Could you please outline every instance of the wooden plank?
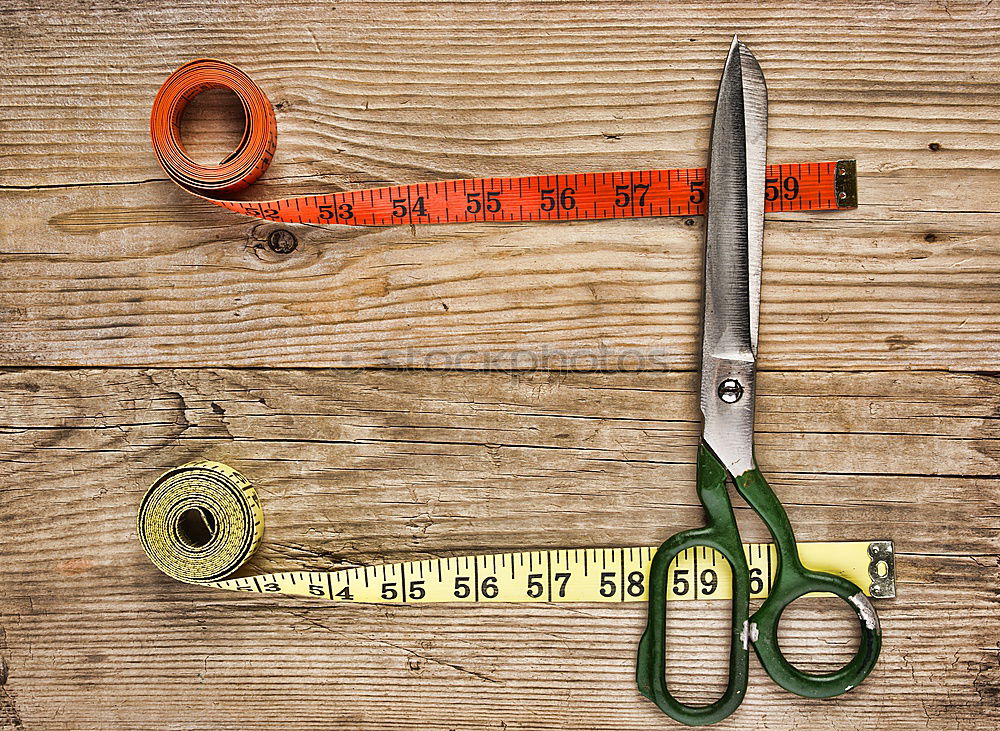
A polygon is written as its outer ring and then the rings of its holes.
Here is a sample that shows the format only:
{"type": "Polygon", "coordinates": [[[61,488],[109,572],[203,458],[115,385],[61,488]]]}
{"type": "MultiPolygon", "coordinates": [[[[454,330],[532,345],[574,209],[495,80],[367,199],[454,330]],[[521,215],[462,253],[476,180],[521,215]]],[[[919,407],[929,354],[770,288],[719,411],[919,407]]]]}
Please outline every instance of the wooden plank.
{"type": "MultiPolygon", "coordinates": [[[[596,6],[351,2],[256,5],[225,1],[90,9],[69,15],[61,3],[43,2],[0,18],[7,69],[0,79],[0,220],[3,225],[0,360],[10,365],[271,365],[646,369],[695,367],[702,224],[679,220],[508,226],[487,225],[351,230],[340,227],[292,227],[300,248],[281,258],[264,245],[273,227],[215,210],[164,181],[147,142],[150,100],[167,73],[186,59],[211,54],[239,63],[262,85],[278,108],[280,149],[261,194],[292,194],[444,178],[689,165],[703,163],[721,55],[733,31],[745,32],[765,67],[771,95],[770,160],[859,157],[862,207],[853,212],[772,216],[767,231],[761,334],[764,367],[785,368],[996,370],[1000,345],[996,216],[1000,210],[1000,91],[993,68],[1000,45],[998,13],[985,5],[815,3],[752,4],[636,3],[596,6]]],[[[215,107],[202,110],[210,148],[232,133],[215,107]]]]}
{"type": "MultiPolygon", "coordinates": [[[[296,226],[299,248],[288,257],[270,253],[265,242],[274,225],[245,223],[189,201],[166,207],[156,201],[184,195],[162,184],[129,190],[137,208],[117,212],[109,203],[123,195],[118,187],[17,193],[8,208],[13,237],[7,240],[0,308],[9,337],[0,347],[3,363],[44,365],[153,364],[306,365],[471,368],[663,369],[696,367],[700,329],[702,225],[676,220],[620,221],[543,226],[454,226],[339,234],[296,226]]],[[[994,292],[998,275],[995,228],[987,217],[950,214],[960,233],[936,234],[934,243],[925,243],[923,231],[940,225],[887,225],[880,220],[893,214],[835,213],[826,222],[775,220],[768,229],[761,322],[761,365],[772,368],[991,369],[1000,364],[1000,320],[994,292]]]]}
{"type": "MultiPolygon", "coordinates": [[[[25,602],[8,622],[7,633],[20,641],[11,656],[10,694],[25,728],[234,728],[284,729],[290,726],[323,729],[644,729],[670,723],[635,691],[632,670],[636,639],[644,621],[642,608],[630,605],[419,607],[327,606],[302,600],[248,601],[162,582],[121,588],[116,575],[98,583],[85,574],[62,582],[66,587],[59,600],[25,602]]],[[[886,626],[886,647],[874,675],[850,694],[827,703],[798,698],[773,687],[754,660],[750,687],[743,708],[717,728],[741,729],[754,722],[773,728],[850,728],[872,723],[886,729],[953,727],[986,730],[996,728],[996,647],[983,641],[985,632],[997,630],[995,605],[982,587],[983,568],[966,557],[909,557],[914,569],[953,577],[929,590],[905,582],[903,589],[922,593],[918,612],[910,601],[884,601],[878,606],[886,626]]],[[[836,629],[828,602],[802,612],[804,634],[792,634],[791,645],[824,649],[836,629]]],[[[700,655],[716,658],[723,648],[710,641],[700,655]]],[[[685,688],[710,680],[703,674],[690,674],[685,688]]]]}
{"type": "MultiPolygon", "coordinates": [[[[708,126],[723,53],[734,32],[741,32],[765,61],[771,100],[771,154],[789,161],[804,153],[829,157],[852,151],[892,169],[953,170],[959,166],[990,172],[997,153],[996,82],[990,72],[997,47],[998,13],[981,3],[953,2],[946,13],[927,1],[878,6],[841,2],[791,2],[735,4],[642,2],[575,9],[552,3],[499,6],[489,3],[413,2],[342,2],[335,8],[310,0],[261,6],[226,0],[208,6],[189,0],[165,6],[144,2],[128,7],[94,7],[70,14],[59,0],[44,0],[3,16],[9,73],[3,79],[5,117],[4,166],[19,184],[119,183],[161,176],[147,146],[150,99],[169,70],[193,58],[212,54],[240,64],[264,86],[277,106],[282,133],[274,175],[329,175],[339,181],[433,179],[448,175],[509,175],[622,167],[622,163],[687,164],[707,146],[708,126]],[[94,130],[114,130],[114,138],[87,134],[94,130]],[[74,54],[65,54],[63,40],[74,41],[74,54]]],[[[941,200],[955,200],[955,191],[941,188],[941,200]]]]}
{"type": "MultiPolygon", "coordinates": [[[[260,82],[277,106],[281,141],[261,195],[296,194],[446,178],[702,164],[722,51],[738,31],[762,58],[771,94],[770,160],[859,157],[862,207],[852,212],[771,216],[767,228],[757,440],[760,461],[804,541],[886,536],[897,542],[900,598],[879,603],[887,644],[874,676],[842,699],[818,703],[781,692],[753,665],[747,704],[722,729],[993,729],[1000,723],[998,473],[998,213],[1000,13],[987,3],[560,3],[240,1],[95,4],[82,8],[43,0],[0,13],[0,366],[0,562],[0,729],[644,729],[669,723],[635,692],[632,663],[644,612],[637,606],[338,607],[293,600],[266,601],[179,585],[157,573],[135,544],[133,516],[146,486],[165,468],[202,455],[228,461],[256,480],[267,512],[267,536],[253,569],[320,568],[497,550],[648,543],[704,520],[693,491],[701,222],[674,219],[606,223],[362,230],[291,226],[299,248],[281,257],[265,246],[273,227],[219,212],[173,187],[155,166],[147,138],[149,105],[165,74],[191,57],[213,55],[236,62],[260,82]],[[508,373],[302,369],[295,366],[510,368],[508,373]],[[535,367],[629,372],[517,372],[535,367]]],[[[671,606],[671,680],[688,699],[705,700],[721,683],[725,605],[671,606]]],[[[837,604],[817,599],[782,622],[782,643],[804,669],[828,670],[850,654],[851,625],[837,604]]],[[[234,141],[233,106],[217,96],[191,113],[193,155],[218,154],[234,141]]],[[[764,538],[762,526],[736,505],[746,539],[764,538]]]]}
{"type": "MultiPolygon", "coordinates": [[[[0,728],[285,728],[640,729],[667,722],[633,688],[633,656],[645,613],[636,606],[335,606],[288,599],[263,600],[181,585],[162,576],[146,560],[135,540],[134,513],[146,486],[164,469],[196,457],[220,458],[245,472],[259,487],[266,515],[266,541],[252,563],[254,570],[325,569],[392,560],[525,548],[649,544],[703,519],[694,497],[692,464],[697,432],[696,380],[690,373],[455,373],[364,370],[22,369],[0,374],[5,403],[0,460],[0,525],[18,538],[0,543],[0,655],[9,678],[0,687],[0,728]]],[[[996,379],[973,374],[811,373],[761,374],[758,453],[802,540],[888,537],[897,543],[898,599],[878,603],[887,642],[874,676],[848,695],[829,703],[799,699],[774,687],[755,664],[745,708],[719,727],[736,730],[755,720],[769,728],[994,728],[1000,717],[1000,679],[996,664],[1000,614],[995,594],[1000,568],[995,480],[998,446],[996,379]]],[[[673,647],[689,664],[684,678],[671,677],[688,698],[702,698],[726,654],[720,637],[725,604],[670,608],[673,647]],[[705,640],[690,631],[694,621],[716,630],[705,640]]],[[[850,626],[831,602],[816,599],[782,624],[783,643],[805,668],[826,669],[850,651],[850,626]]],[[[763,528],[741,511],[744,537],[761,539],[763,528]]]]}

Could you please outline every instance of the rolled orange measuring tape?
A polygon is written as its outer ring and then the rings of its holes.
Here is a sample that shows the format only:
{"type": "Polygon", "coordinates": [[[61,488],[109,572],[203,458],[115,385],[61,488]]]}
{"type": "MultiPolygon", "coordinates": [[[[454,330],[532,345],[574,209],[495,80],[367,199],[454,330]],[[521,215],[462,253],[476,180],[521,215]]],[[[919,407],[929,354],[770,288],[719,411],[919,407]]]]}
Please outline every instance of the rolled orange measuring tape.
{"type": "MultiPolygon", "coordinates": [[[[706,189],[704,168],[670,169],[454,180],[404,185],[262,201],[233,200],[232,195],[248,187],[267,170],[277,146],[277,125],[273,108],[263,91],[239,68],[219,60],[203,59],[184,64],[167,78],[155,98],[151,116],[152,143],[161,167],[175,183],[215,205],[249,216],[280,222],[377,226],[482,222],[513,222],[701,215],[704,211],[706,189]],[[211,89],[228,89],[241,100],[245,114],[245,130],[237,149],[217,165],[202,165],[189,158],[180,139],[180,121],[184,108],[196,95],[211,89]]],[[[855,160],[834,161],[769,165],[766,174],[765,210],[769,212],[832,210],[857,207],[855,160]]]]}

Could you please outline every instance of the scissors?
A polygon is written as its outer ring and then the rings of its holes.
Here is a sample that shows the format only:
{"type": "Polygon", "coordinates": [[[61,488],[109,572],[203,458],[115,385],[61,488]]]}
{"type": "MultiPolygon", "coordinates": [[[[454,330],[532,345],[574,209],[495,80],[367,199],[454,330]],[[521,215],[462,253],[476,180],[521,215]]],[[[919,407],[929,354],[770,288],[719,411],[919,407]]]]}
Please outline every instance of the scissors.
{"type": "Polygon", "coordinates": [[[638,648],[637,679],[639,690],[671,718],[689,725],[708,725],[733,714],[745,696],[748,680],[749,648],[752,644],[765,671],[779,686],[803,697],[826,698],[842,694],[859,684],[874,667],[881,649],[881,630],[875,609],[860,588],[842,577],[806,569],[798,558],[794,535],[786,512],[757,467],[753,447],[754,400],[764,215],[767,118],[767,92],[761,68],[747,47],[734,36],[720,83],[712,131],[708,183],[700,407],[703,415],[703,432],[697,456],[697,493],[707,515],[707,526],[674,534],[659,547],[650,566],[648,622],[638,648]],[[670,693],[665,680],[665,599],[669,564],[683,550],[701,545],[713,548],[723,555],[732,568],[732,619],[728,683],[723,695],[709,705],[698,706],[681,703],[670,693]],[[810,592],[829,592],[843,599],[855,610],[861,625],[861,641],[855,657],[838,671],[811,675],[796,668],[783,656],[777,640],[777,627],[783,610],[796,599],[810,592]],[[771,531],[779,563],[768,597],[752,616],[749,611],[750,575],[727,487],[728,479],[771,531]]]}

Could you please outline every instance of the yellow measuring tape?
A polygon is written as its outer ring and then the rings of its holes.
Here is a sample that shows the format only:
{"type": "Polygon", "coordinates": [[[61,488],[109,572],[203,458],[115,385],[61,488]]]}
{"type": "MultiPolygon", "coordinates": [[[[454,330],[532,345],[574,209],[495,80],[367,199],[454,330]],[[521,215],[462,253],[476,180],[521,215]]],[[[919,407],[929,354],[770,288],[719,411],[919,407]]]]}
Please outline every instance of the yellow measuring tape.
{"type": "MultiPolygon", "coordinates": [[[[150,560],[166,574],[181,581],[229,590],[379,604],[454,602],[645,602],[647,578],[655,547],[559,549],[432,559],[319,572],[291,571],[226,579],[248,560],[261,541],[264,515],[254,487],[242,474],[219,462],[195,461],[168,471],[155,481],[139,506],[137,534],[150,560]]],[[[895,596],[893,550],[890,541],[799,543],[798,552],[806,567],[843,576],[862,588],[869,597],[884,598],[895,596]]],[[[668,580],[668,600],[731,599],[731,570],[727,560],[710,548],[684,550],[671,565],[668,580]]],[[[753,598],[765,598],[778,562],[771,544],[745,544],[753,598]]]]}

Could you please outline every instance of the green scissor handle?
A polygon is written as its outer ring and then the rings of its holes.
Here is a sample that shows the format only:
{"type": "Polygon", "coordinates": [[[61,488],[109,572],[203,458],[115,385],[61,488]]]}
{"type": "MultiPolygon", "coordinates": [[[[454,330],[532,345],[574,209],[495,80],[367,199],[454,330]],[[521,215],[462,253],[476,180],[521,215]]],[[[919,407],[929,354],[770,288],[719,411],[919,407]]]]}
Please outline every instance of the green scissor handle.
{"type": "Polygon", "coordinates": [[[688,725],[708,725],[727,717],[741,704],[747,688],[749,646],[752,642],[763,667],[777,684],[798,695],[819,698],[836,696],[853,688],[869,674],[881,650],[881,631],[873,607],[858,587],[841,577],[805,569],[799,560],[793,533],[785,511],[756,467],[735,479],[737,490],[761,517],[774,537],[778,558],[778,569],[767,599],[753,615],[749,616],[749,573],[726,484],[727,473],[723,465],[705,445],[700,446],[698,462],[698,494],[707,514],[707,526],[682,532],[665,541],[655,554],[650,568],[648,624],[638,646],[637,683],[640,691],[669,716],[688,725]],[[729,681],[721,697],[707,706],[694,706],[679,702],[667,689],[665,677],[665,641],[664,630],[667,574],[670,563],[682,550],[702,545],[718,550],[731,565],[733,578],[729,681]],[[832,673],[813,675],[798,670],[784,658],[777,641],[777,629],[782,611],[796,598],[814,591],[827,591],[847,600],[861,619],[862,636],[858,652],[846,666],[832,673]]]}
{"type": "Polygon", "coordinates": [[[760,516],[774,538],[779,567],[768,597],[750,618],[751,636],[757,656],[769,676],[780,686],[797,695],[814,698],[829,698],[849,691],[865,679],[874,667],[880,653],[882,637],[878,617],[870,601],[860,588],[845,578],[828,573],[806,569],[799,559],[793,532],[786,513],[772,490],[758,469],[754,468],[735,479],[736,489],[760,516]],[[845,600],[858,615],[861,631],[859,648],[852,660],[838,670],[823,674],[806,673],[794,667],[784,656],[778,644],[778,626],[783,610],[796,599],[811,592],[829,592],[845,600]]]}
{"type": "Polygon", "coordinates": [[[655,554],[650,567],[648,595],[648,623],[639,644],[637,664],[637,683],[640,691],[670,717],[688,725],[707,725],[729,717],[741,703],[747,688],[749,648],[741,635],[748,622],[750,586],[748,568],[727,489],[727,471],[711,452],[704,445],[699,449],[697,487],[698,495],[707,513],[707,525],[702,528],[680,532],[663,543],[655,554]],[[692,706],[678,701],[667,689],[665,677],[665,623],[668,568],[675,557],[686,548],[708,546],[720,552],[730,564],[732,571],[732,635],[730,639],[729,672],[728,684],[722,696],[707,706],[692,706]]]}

